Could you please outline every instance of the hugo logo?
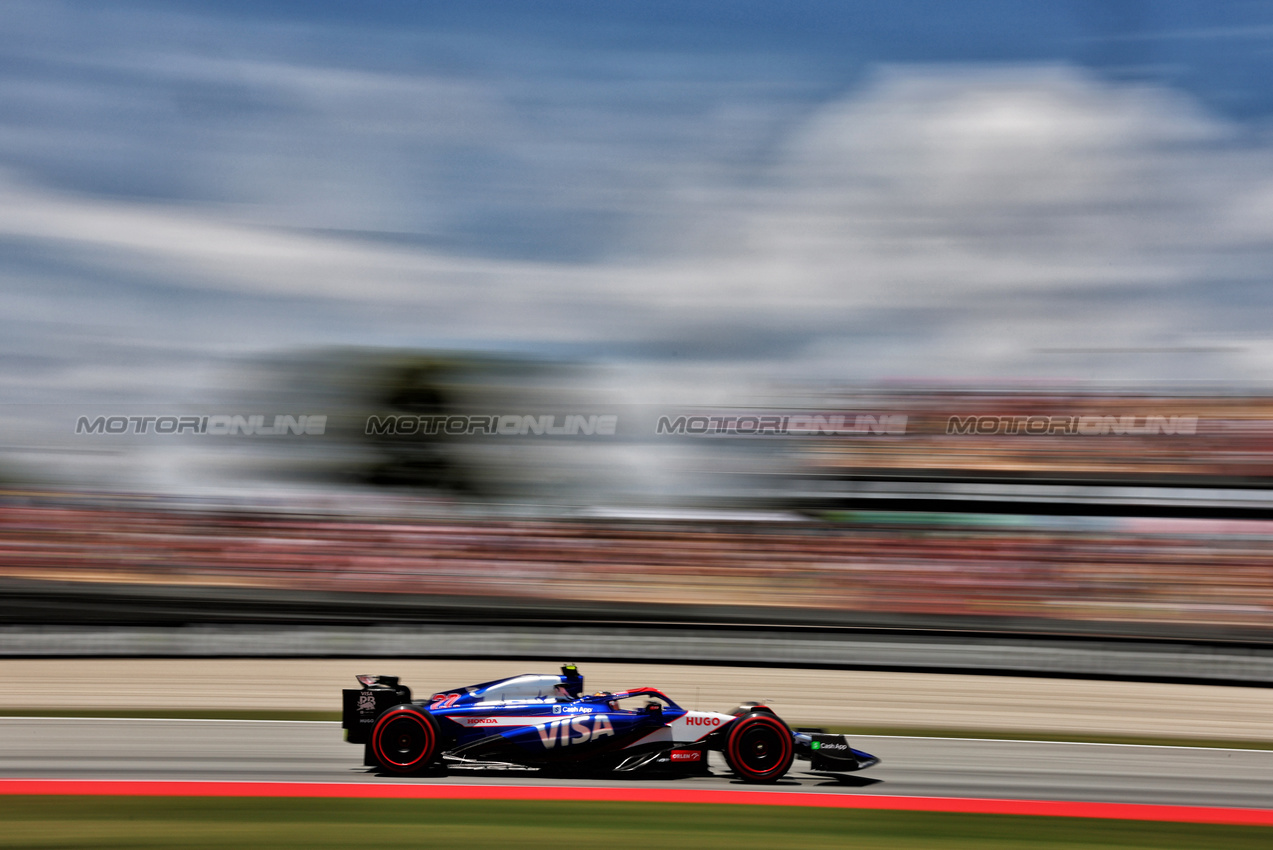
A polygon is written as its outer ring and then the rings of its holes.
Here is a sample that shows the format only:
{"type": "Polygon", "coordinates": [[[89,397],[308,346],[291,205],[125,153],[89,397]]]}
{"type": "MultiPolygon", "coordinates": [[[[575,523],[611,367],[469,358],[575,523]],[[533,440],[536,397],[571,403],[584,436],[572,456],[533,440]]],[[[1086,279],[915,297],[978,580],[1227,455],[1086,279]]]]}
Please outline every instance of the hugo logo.
{"type": "Polygon", "coordinates": [[[710,716],[701,716],[687,715],[685,719],[686,724],[690,726],[719,726],[721,722],[719,718],[710,716]]]}

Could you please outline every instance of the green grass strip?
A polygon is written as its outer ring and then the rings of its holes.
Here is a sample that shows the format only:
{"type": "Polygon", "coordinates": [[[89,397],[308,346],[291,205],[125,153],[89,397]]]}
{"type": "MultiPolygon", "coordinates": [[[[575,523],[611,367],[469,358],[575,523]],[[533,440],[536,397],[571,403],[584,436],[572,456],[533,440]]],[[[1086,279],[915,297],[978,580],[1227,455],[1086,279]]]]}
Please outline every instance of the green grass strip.
{"type": "Polygon", "coordinates": [[[1032,817],[679,804],[396,800],[72,797],[15,797],[0,799],[0,848],[217,848],[287,848],[436,847],[562,848],[594,845],[735,850],[742,847],[812,850],[850,847],[860,850],[979,850],[1053,848],[1168,848],[1223,850],[1267,850],[1273,837],[1268,828],[1032,817]]]}

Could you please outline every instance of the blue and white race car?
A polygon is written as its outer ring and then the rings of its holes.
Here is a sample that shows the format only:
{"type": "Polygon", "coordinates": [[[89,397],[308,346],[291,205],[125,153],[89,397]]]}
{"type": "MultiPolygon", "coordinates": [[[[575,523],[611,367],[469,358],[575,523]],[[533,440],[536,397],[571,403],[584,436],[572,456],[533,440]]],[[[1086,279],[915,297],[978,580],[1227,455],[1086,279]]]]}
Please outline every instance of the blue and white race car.
{"type": "Polygon", "coordinates": [[[412,701],[410,688],[400,685],[397,677],[358,675],[361,688],[343,690],[343,725],[349,742],[365,745],[365,763],[398,775],[454,767],[491,768],[517,767],[582,774],[629,773],[640,771],[708,772],[708,752],[718,750],[734,773],[745,782],[775,782],[786,774],[796,758],[809,760],[813,772],[838,773],[861,770],[879,762],[873,755],[852,748],[843,736],[791,730],[772,710],[762,704],[746,703],[730,714],[685,710],[657,689],[645,687],[583,695],[583,678],[574,665],[566,665],[560,675],[527,674],[434,693],[428,700],[412,701]]]}

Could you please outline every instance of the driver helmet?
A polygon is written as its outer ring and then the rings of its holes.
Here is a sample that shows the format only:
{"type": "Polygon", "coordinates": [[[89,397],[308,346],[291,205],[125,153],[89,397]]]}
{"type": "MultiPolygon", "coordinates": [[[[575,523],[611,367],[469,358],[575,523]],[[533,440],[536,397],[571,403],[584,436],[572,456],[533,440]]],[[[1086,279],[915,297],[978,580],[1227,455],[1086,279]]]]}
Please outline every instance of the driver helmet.
{"type": "Polygon", "coordinates": [[[559,682],[554,689],[554,694],[573,700],[579,698],[584,684],[584,680],[574,663],[561,666],[562,674],[559,682]]]}

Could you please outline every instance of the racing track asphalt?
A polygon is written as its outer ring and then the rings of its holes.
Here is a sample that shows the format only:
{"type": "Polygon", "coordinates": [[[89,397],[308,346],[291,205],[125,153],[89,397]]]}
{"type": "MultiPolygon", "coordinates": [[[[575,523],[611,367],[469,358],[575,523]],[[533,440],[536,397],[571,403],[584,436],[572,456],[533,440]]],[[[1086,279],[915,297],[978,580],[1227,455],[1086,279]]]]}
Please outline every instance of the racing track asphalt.
{"type": "MultiPolygon", "coordinates": [[[[786,791],[901,796],[998,798],[1273,808],[1273,751],[910,737],[857,736],[851,742],[883,759],[880,765],[841,781],[808,773],[802,761],[785,781],[769,788],[786,791]]],[[[21,778],[388,783],[405,781],[398,777],[386,778],[361,765],[362,748],[344,743],[338,723],[323,722],[51,718],[0,718],[0,778],[21,778]]],[[[759,788],[735,782],[714,753],[713,775],[678,779],[562,780],[524,771],[452,771],[449,776],[407,779],[414,782],[544,787],[570,785],[712,789],[759,788]]]]}

